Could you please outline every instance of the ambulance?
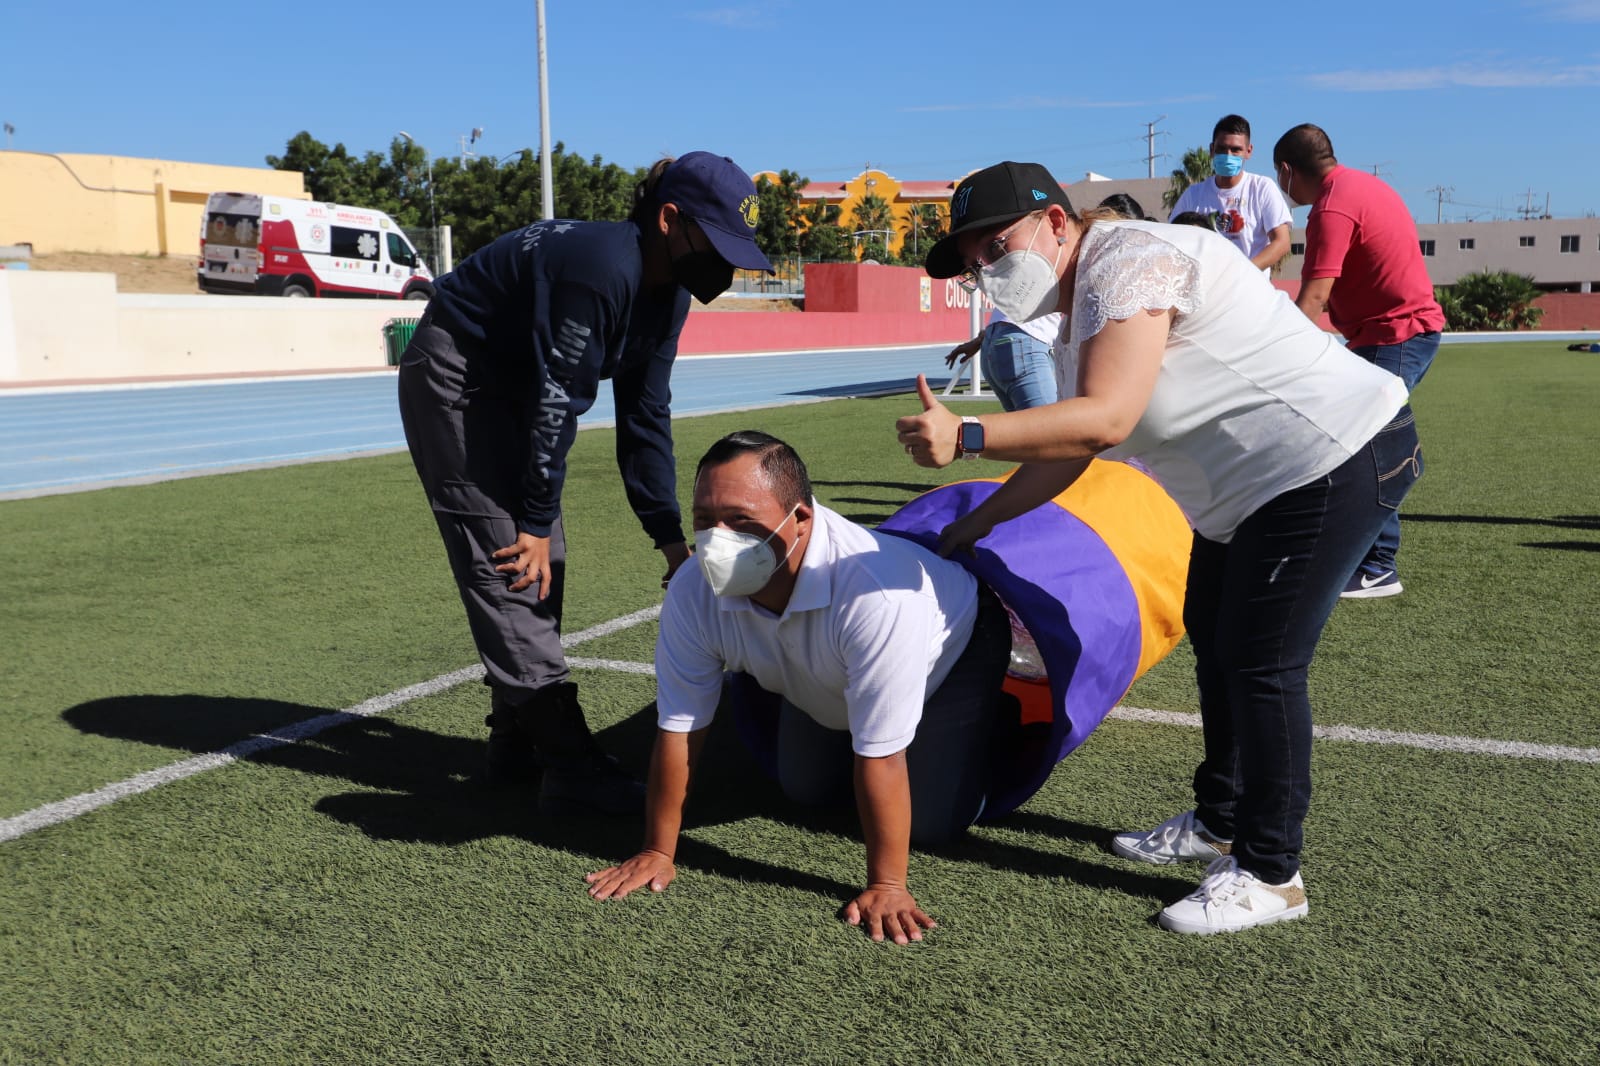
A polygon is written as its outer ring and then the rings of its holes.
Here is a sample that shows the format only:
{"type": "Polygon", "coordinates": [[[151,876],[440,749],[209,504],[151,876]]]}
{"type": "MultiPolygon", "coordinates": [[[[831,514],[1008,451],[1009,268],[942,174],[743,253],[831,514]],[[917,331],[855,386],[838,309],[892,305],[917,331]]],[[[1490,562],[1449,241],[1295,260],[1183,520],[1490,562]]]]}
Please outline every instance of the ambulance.
{"type": "Polygon", "coordinates": [[[202,223],[198,278],[200,290],[210,293],[255,294],[294,297],[341,297],[428,300],[433,294],[433,275],[397,223],[384,212],[358,207],[239,192],[215,192],[208,197],[202,223]]]}

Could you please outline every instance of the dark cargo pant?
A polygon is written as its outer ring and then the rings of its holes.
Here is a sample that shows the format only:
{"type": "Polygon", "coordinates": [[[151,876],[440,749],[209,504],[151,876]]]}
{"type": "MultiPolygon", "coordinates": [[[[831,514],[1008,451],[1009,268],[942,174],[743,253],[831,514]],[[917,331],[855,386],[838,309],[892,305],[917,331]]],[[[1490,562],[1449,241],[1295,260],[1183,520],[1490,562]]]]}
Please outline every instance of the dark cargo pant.
{"type": "Polygon", "coordinates": [[[532,692],[567,680],[569,672],[560,642],[565,550],[562,526],[558,517],[550,535],[551,591],[541,602],[537,584],[515,594],[508,589],[513,576],[496,572],[492,553],[515,542],[518,532],[514,518],[527,459],[526,415],[520,399],[486,382],[450,333],[433,325],[425,313],[400,361],[398,402],[409,449],[443,539],[477,650],[487,672],[486,682],[512,704],[524,703],[532,692]]]}

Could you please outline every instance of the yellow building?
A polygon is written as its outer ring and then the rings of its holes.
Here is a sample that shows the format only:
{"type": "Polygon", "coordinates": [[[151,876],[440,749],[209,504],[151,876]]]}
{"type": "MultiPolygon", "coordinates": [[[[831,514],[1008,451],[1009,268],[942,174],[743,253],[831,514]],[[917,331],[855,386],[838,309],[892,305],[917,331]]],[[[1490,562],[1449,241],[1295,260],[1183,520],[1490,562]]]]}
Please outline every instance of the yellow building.
{"type": "MultiPolygon", "coordinates": [[[[800,193],[803,208],[822,202],[841,208],[837,223],[847,232],[857,234],[858,256],[864,233],[858,233],[856,209],[867,196],[875,196],[888,202],[892,215],[893,237],[889,245],[890,253],[899,255],[903,247],[914,257],[926,251],[910,224],[913,211],[927,204],[936,207],[940,230],[948,225],[948,201],[965,174],[947,180],[901,181],[880,170],[869,169],[846,181],[811,181],[800,193]]],[[[1150,218],[1164,221],[1168,214],[1162,203],[1162,195],[1169,185],[1168,178],[1111,179],[1089,171],[1079,182],[1062,185],[1074,205],[1080,208],[1092,207],[1114,192],[1132,196],[1150,218]]],[[[778,183],[778,173],[767,171],[754,176],[778,183]]]]}
{"type": "MultiPolygon", "coordinates": [[[[882,236],[881,230],[857,228],[857,209],[867,197],[875,196],[888,204],[892,221],[882,229],[892,230],[888,246],[891,254],[898,254],[903,245],[916,252],[922,252],[920,236],[911,225],[912,212],[924,205],[935,205],[941,230],[948,222],[948,203],[959,178],[945,181],[901,181],[880,170],[868,169],[846,182],[812,181],[801,192],[801,202],[805,207],[822,201],[840,208],[838,223],[846,232],[855,235],[858,250],[867,238],[882,236]]],[[[776,184],[779,179],[776,172],[769,171],[755,175],[776,184]]]]}
{"type": "Polygon", "coordinates": [[[212,191],[244,191],[309,200],[300,172],[127,157],[0,151],[0,245],[30,244],[36,253],[75,252],[145,255],[197,255],[204,203],[212,191]]]}

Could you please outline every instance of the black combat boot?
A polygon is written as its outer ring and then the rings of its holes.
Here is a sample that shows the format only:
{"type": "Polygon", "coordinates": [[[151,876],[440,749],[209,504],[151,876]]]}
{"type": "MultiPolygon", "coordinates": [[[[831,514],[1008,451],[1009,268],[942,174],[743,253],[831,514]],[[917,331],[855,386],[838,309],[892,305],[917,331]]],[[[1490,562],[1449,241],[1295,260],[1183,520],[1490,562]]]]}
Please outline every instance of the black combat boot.
{"type": "Polygon", "coordinates": [[[538,690],[526,702],[509,709],[519,735],[531,743],[544,770],[539,795],[539,811],[546,815],[601,814],[612,815],[635,815],[643,812],[645,791],[644,785],[627,773],[615,759],[603,751],[590,731],[577,698],[575,683],[565,682],[538,690]]]}
{"type": "Polygon", "coordinates": [[[516,725],[512,704],[496,690],[492,690],[491,711],[484,721],[490,730],[485,770],[488,782],[496,786],[511,786],[532,784],[539,779],[542,765],[535,745],[516,725]]]}

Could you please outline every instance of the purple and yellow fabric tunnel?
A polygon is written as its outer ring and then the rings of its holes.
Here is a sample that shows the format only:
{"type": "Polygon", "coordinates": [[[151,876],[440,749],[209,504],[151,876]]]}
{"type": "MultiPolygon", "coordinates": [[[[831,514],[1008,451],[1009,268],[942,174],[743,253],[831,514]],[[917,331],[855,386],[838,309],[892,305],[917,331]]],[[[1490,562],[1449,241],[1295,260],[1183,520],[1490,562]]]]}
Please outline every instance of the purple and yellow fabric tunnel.
{"type": "MultiPolygon", "coordinates": [[[[1175,646],[1183,634],[1182,611],[1192,532],[1180,509],[1148,474],[1126,463],[1095,460],[1066,492],[1026,514],[996,527],[971,553],[955,558],[994,590],[1013,615],[1013,670],[1004,687],[1018,699],[1021,714],[1014,728],[997,729],[993,785],[984,814],[985,821],[1015,810],[1040,788],[1060,760],[1085,741],[1137,679],[1175,646]]],[[[877,528],[935,549],[943,528],[992,494],[1010,476],[958,482],[936,488],[912,500],[877,528]]],[[[765,702],[751,680],[740,676],[729,693],[747,746],[768,771],[776,773],[774,717],[757,709],[765,702]]]]}

